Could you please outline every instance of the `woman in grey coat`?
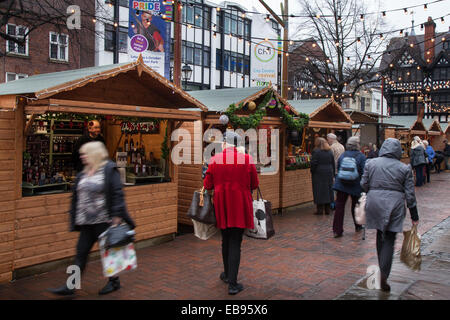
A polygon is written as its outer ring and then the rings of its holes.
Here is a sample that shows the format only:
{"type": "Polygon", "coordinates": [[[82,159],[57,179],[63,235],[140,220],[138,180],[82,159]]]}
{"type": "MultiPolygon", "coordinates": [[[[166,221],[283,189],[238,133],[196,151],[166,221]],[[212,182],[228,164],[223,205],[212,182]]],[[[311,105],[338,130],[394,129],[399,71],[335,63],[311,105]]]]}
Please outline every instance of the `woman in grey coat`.
{"type": "Polygon", "coordinates": [[[378,260],[381,273],[381,289],[384,291],[390,291],[390,287],[387,283],[387,279],[390,273],[393,257],[396,233],[403,231],[403,223],[406,213],[405,202],[410,211],[412,223],[417,225],[419,219],[417,211],[413,177],[411,167],[401,162],[402,148],[399,140],[392,138],[388,138],[383,144],[380,150],[378,158],[370,159],[366,163],[361,181],[361,186],[367,194],[365,210],[366,214],[366,227],[369,229],[377,229],[377,237],[376,241],[378,260]]]}

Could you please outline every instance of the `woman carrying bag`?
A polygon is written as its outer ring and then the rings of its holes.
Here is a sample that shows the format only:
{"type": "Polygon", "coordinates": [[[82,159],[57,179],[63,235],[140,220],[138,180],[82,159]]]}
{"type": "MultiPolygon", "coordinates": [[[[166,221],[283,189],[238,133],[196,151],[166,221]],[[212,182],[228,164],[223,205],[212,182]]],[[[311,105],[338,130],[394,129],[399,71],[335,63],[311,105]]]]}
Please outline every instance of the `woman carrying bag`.
{"type": "Polygon", "coordinates": [[[419,219],[417,211],[413,177],[411,167],[401,162],[402,150],[400,141],[393,138],[388,138],[383,144],[380,150],[379,157],[371,160],[367,161],[361,181],[361,186],[367,194],[365,210],[366,214],[366,229],[377,229],[376,245],[379,265],[381,273],[381,289],[384,291],[390,291],[390,287],[387,282],[391,269],[393,257],[396,233],[403,231],[403,222],[406,214],[405,205],[405,201],[410,212],[413,225],[418,225],[419,219]]]}
{"type": "MultiPolygon", "coordinates": [[[[99,236],[111,226],[120,224],[124,221],[128,224],[130,228],[134,229],[135,225],[127,211],[119,173],[117,169],[116,164],[108,159],[109,154],[105,146],[102,142],[90,142],[83,145],[80,150],[80,158],[85,168],[77,175],[73,189],[73,193],[70,214],[70,231],[79,231],[80,233],[76,249],[75,264],[80,268],[81,274],[84,271],[90,251],[97,241],[99,236]]],[[[99,291],[99,294],[106,294],[119,289],[120,287],[119,277],[111,277],[105,287],[99,291]]],[[[54,289],[50,289],[50,292],[60,295],[71,295],[75,293],[74,289],[69,289],[66,284],[61,287],[54,289]]]]}

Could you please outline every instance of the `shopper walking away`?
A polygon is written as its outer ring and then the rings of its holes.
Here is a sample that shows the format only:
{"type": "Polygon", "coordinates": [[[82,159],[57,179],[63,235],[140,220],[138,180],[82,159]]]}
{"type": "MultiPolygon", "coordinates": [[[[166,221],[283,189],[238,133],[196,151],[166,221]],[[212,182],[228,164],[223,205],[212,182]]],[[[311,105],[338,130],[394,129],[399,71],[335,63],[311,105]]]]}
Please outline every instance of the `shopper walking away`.
{"type": "MultiPolygon", "coordinates": [[[[108,152],[105,146],[102,142],[95,141],[84,144],[80,150],[80,156],[84,167],[83,171],[78,174],[73,189],[72,201],[70,211],[70,231],[79,231],[80,233],[76,249],[75,265],[78,265],[82,274],[85,269],[89,253],[101,234],[112,224],[116,225],[125,221],[130,227],[134,229],[135,225],[128,213],[126,208],[120,175],[114,162],[108,160],[108,152]]],[[[119,289],[120,285],[119,277],[111,277],[105,287],[99,291],[99,294],[106,294],[119,289]]],[[[66,284],[61,287],[49,291],[59,295],[70,295],[74,293],[74,289],[69,289],[66,284]]]]}
{"type": "Polygon", "coordinates": [[[370,159],[378,157],[379,152],[376,145],[377,144],[369,143],[369,148],[370,150],[368,154],[367,159],[370,159]]]}
{"type": "Polygon", "coordinates": [[[74,147],[74,151],[72,155],[75,169],[77,173],[83,170],[83,165],[81,160],[79,151],[82,146],[86,143],[94,141],[99,141],[105,144],[105,140],[101,134],[101,126],[99,120],[92,120],[88,122],[88,132],[76,141],[74,147]]]}
{"type": "Polygon", "coordinates": [[[220,279],[228,284],[228,293],[232,295],[236,294],[243,290],[243,285],[237,282],[238,273],[240,262],[242,237],[245,229],[250,228],[254,228],[253,217],[253,208],[252,191],[258,187],[259,183],[256,168],[252,158],[250,155],[238,152],[236,147],[241,144],[241,137],[237,134],[228,130],[224,136],[223,151],[210,159],[209,165],[205,175],[204,184],[205,189],[210,190],[214,189],[214,205],[217,223],[217,228],[221,229],[222,237],[222,255],[224,268],[224,272],[220,274],[220,279]]]}
{"type": "Polygon", "coordinates": [[[441,170],[441,165],[443,161],[444,163],[445,158],[444,153],[441,151],[437,150],[435,153],[435,161],[434,166],[437,173],[439,174],[441,170]]]}
{"type": "Polygon", "coordinates": [[[334,157],[335,161],[335,167],[337,167],[337,163],[339,158],[345,151],[345,149],[343,145],[337,140],[337,136],[335,134],[331,133],[330,132],[327,136],[327,141],[330,147],[334,157]]]}
{"type": "Polygon", "coordinates": [[[333,232],[335,238],[341,237],[343,233],[343,226],[345,211],[345,205],[348,198],[350,196],[352,200],[351,211],[355,227],[355,231],[357,232],[362,230],[362,226],[356,223],[355,219],[354,210],[362,191],[360,184],[360,179],[363,173],[366,158],[363,153],[360,152],[360,146],[359,137],[352,137],[348,139],[346,146],[346,151],[341,156],[338,161],[337,175],[333,189],[337,191],[336,206],[333,223],[333,232]]]}
{"type": "Polygon", "coordinates": [[[332,189],[335,172],[335,164],[333,154],[327,142],[324,138],[316,138],[315,143],[315,148],[312,153],[311,164],[311,168],[313,192],[314,203],[316,204],[317,208],[316,215],[322,215],[324,210],[326,215],[330,214],[330,205],[334,200],[333,189],[332,189]]]}
{"type": "Polygon", "coordinates": [[[449,144],[448,140],[444,140],[444,151],[443,151],[445,158],[445,164],[446,170],[450,170],[450,142],[449,144]]]}
{"type": "Polygon", "coordinates": [[[381,273],[381,289],[384,291],[390,291],[390,287],[387,282],[391,269],[393,258],[396,234],[403,231],[403,222],[406,214],[405,207],[405,200],[410,212],[413,224],[418,224],[419,220],[416,203],[414,184],[411,167],[401,162],[402,150],[400,141],[393,138],[388,138],[383,144],[380,150],[380,157],[367,161],[361,181],[361,185],[363,189],[367,194],[366,205],[365,209],[366,215],[366,228],[377,230],[376,245],[379,265],[381,273]]]}
{"type": "Polygon", "coordinates": [[[430,172],[433,167],[435,158],[435,153],[434,149],[430,146],[427,140],[423,140],[423,142],[427,156],[426,171],[426,179],[427,183],[430,183],[430,172]]]}
{"type": "Polygon", "coordinates": [[[426,154],[424,146],[421,140],[418,136],[414,136],[412,143],[411,141],[410,162],[411,166],[414,168],[416,175],[416,186],[419,187],[423,185],[425,181],[424,176],[424,168],[426,164],[426,154]]]}

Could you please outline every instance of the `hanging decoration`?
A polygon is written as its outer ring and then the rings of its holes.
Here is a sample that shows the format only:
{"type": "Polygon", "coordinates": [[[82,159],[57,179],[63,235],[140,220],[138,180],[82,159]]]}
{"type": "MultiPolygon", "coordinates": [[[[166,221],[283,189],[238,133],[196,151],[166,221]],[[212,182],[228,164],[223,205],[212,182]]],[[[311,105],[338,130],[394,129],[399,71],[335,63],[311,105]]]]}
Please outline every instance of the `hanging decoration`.
{"type": "Polygon", "coordinates": [[[223,125],[227,125],[229,121],[229,119],[227,115],[224,114],[219,117],[219,122],[223,125]]]}
{"type": "Polygon", "coordinates": [[[153,122],[133,122],[123,121],[121,124],[121,132],[131,134],[136,134],[140,133],[145,134],[159,134],[159,125],[153,122]]]}
{"type": "Polygon", "coordinates": [[[309,116],[303,113],[299,113],[298,119],[294,118],[289,112],[289,107],[284,106],[273,97],[273,93],[267,94],[266,95],[262,102],[256,107],[256,111],[254,113],[247,116],[239,116],[235,114],[238,110],[243,110],[243,104],[241,103],[238,108],[235,104],[231,104],[225,112],[225,114],[229,119],[229,125],[236,129],[237,128],[241,128],[245,130],[252,128],[257,128],[266,114],[266,108],[278,108],[282,116],[282,120],[290,130],[300,130],[308,124],[309,120],[309,116]]]}
{"type": "Polygon", "coordinates": [[[254,101],[250,101],[248,104],[248,108],[250,111],[254,111],[256,108],[256,103],[254,101]]]}

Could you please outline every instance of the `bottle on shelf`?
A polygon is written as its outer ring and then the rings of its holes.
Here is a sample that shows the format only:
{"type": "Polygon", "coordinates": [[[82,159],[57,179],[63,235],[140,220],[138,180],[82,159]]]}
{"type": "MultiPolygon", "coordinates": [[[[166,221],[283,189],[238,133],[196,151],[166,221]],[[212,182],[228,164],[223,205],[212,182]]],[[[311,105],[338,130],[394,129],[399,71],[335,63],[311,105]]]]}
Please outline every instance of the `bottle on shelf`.
{"type": "Polygon", "coordinates": [[[125,137],[124,148],[124,152],[129,152],[129,147],[128,138],[128,134],[126,134],[125,137]]]}

